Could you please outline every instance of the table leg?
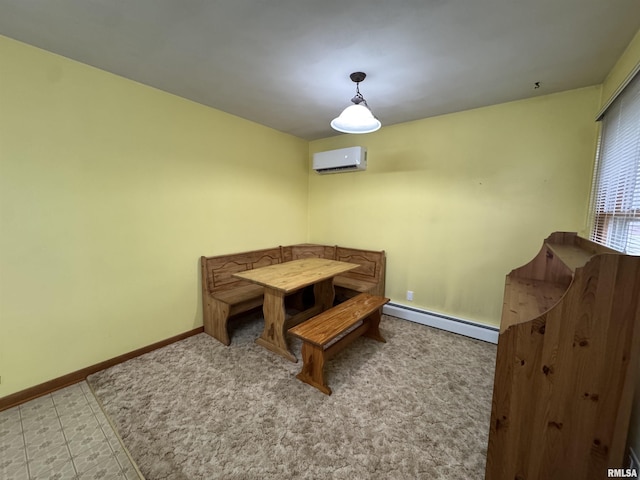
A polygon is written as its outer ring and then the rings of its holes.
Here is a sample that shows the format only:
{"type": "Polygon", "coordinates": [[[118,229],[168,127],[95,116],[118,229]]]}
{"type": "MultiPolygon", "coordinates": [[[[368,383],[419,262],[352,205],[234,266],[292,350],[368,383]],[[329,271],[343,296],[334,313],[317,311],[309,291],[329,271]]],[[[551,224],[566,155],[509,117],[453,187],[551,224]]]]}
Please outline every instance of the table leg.
{"type": "Polygon", "coordinates": [[[325,311],[332,307],[335,297],[335,292],[333,282],[333,278],[329,278],[315,284],[314,285],[315,306],[320,307],[321,311],[325,311]]]}
{"type": "Polygon", "coordinates": [[[263,310],[265,325],[262,335],[255,342],[275,353],[276,353],[293,362],[297,362],[297,358],[292,354],[288,347],[286,341],[285,316],[285,305],[284,301],[285,297],[284,293],[267,287],[264,293],[263,310]]]}

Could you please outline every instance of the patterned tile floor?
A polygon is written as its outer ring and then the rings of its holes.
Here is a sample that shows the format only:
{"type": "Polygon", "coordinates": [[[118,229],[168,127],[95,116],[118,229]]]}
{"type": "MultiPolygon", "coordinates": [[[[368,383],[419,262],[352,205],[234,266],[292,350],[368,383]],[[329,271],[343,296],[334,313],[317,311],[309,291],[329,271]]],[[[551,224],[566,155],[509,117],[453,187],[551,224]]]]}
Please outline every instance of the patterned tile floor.
{"type": "Polygon", "coordinates": [[[86,382],[82,382],[0,413],[0,480],[26,480],[55,479],[59,480],[116,479],[138,480],[143,478],[134,467],[107,419],[99,406],[86,382]]]}

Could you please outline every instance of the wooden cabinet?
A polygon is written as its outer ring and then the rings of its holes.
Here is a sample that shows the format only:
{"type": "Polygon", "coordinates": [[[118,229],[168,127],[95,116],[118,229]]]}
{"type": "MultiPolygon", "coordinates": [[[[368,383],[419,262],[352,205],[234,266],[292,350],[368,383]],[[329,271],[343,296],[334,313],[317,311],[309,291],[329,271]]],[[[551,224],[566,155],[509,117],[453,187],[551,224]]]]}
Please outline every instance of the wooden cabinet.
{"type": "Polygon", "coordinates": [[[579,237],[575,233],[557,232],[546,239],[540,253],[530,262],[507,275],[497,355],[486,471],[486,480],[530,480],[601,479],[607,477],[607,468],[623,468],[627,432],[640,359],[640,257],[625,255],[579,237]]]}

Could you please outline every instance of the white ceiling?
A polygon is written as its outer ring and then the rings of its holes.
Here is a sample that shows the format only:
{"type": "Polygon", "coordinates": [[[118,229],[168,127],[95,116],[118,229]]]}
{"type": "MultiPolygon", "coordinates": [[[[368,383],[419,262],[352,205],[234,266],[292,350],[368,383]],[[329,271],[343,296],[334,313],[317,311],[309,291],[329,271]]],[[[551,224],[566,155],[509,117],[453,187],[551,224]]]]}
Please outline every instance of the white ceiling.
{"type": "Polygon", "coordinates": [[[640,0],[633,0],[297,0],[0,0],[0,34],[306,139],[314,139],[338,134],[328,126],[356,92],[348,74],[364,70],[368,76],[359,88],[383,126],[483,106],[601,83],[640,27],[640,0]],[[541,88],[533,89],[534,82],[541,82],[541,88]]]}

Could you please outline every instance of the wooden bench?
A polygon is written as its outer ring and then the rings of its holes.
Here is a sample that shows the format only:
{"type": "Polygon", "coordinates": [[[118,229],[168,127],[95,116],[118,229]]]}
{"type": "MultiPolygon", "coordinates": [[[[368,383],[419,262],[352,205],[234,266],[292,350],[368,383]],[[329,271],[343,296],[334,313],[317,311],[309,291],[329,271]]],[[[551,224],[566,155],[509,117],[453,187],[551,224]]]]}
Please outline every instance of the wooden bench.
{"type": "Polygon", "coordinates": [[[313,318],[290,329],[289,333],[303,340],[302,350],[303,366],[297,378],[328,395],[333,393],[326,383],[324,375],[324,365],[326,361],[342,350],[358,337],[362,335],[387,343],[378,330],[381,317],[381,307],[388,302],[388,298],[362,293],[334,307],[321,313],[313,318]],[[359,322],[363,324],[354,328],[359,322]]]}
{"type": "Polygon", "coordinates": [[[281,247],[259,250],[235,254],[209,257],[201,257],[202,290],[203,300],[203,322],[205,332],[217,339],[225,345],[229,345],[228,322],[229,318],[237,314],[249,311],[263,304],[264,289],[260,286],[247,281],[240,280],[231,276],[235,273],[274,264],[282,263],[281,247]]]}

